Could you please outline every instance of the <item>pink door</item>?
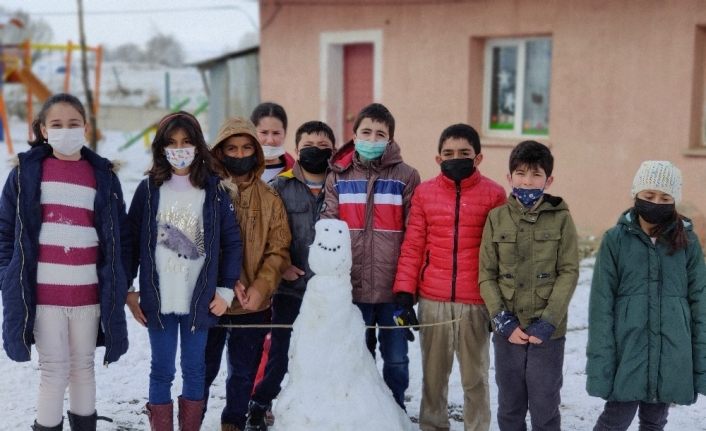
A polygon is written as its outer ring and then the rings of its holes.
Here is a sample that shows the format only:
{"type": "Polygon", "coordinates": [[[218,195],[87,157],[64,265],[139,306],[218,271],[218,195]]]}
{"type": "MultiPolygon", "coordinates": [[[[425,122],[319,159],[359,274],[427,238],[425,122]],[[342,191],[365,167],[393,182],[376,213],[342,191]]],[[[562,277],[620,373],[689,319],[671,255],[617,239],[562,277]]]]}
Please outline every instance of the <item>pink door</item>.
{"type": "Polygon", "coordinates": [[[364,107],[373,102],[373,44],[369,43],[363,43],[359,44],[350,44],[344,46],[343,65],[344,72],[343,83],[343,133],[344,143],[353,138],[353,132],[352,128],[357,114],[364,107]]]}

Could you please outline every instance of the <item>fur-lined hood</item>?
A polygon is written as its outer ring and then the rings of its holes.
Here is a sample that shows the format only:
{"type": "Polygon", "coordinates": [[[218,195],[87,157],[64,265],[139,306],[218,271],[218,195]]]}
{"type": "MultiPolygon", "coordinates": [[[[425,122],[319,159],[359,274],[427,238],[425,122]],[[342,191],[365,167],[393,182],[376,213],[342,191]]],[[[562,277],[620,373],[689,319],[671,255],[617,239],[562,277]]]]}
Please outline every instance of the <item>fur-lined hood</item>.
{"type": "MultiPolygon", "coordinates": [[[[117,174],[124,164],[123,160],[109,160],[101,157],[88,147],[84,146],[81,150],[81,156],[85,159],[93,159],[92,155],[96,155],[107,161],[109,166],[113,173],[117,174]]],[[[44,157],[53,154],[53,148],[48,144],[42,144],[30,148],[30,150],[15,155],[7,160],[7,163],[10,168],[18,167],[21,159],[24,159],[25,155],[30,153],[35,148],[40,148],[45,147],[44,151],[50,150],[44,157]]]]}

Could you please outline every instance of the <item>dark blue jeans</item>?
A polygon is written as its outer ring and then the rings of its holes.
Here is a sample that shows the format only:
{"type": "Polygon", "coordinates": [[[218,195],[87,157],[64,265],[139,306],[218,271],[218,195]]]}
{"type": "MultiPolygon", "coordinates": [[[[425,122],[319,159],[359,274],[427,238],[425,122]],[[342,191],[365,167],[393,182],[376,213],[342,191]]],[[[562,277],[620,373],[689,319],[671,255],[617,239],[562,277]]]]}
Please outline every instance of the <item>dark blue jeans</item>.
{"type": "Polygon", "coordinates": [[[511,344],[506,337],[495,334],[493,340],[495,359],[495,375],[498,388],[498,406],[497,417],[499,428],[504,431],[526,431],[526,416],[529,409],[533,431],[561,431],[561,420],[559,408],[560,402],[560,392],[563,381],[563,367],[565,336],[539,344],[511,344]]]}
{"type": "Polygon", "coordinates": [[[176,358],[177,344],[180,338],[181,365],[183,382],[182,397],[188,400],[197,401],[203,399],[205,370],[204,355],[208,331],[204,330],[191,331],[191,325],[187,315],[168,314],[159,316],[165,328],[161,329],[148,329],[152,356],[149,389],[149,402],[154,405],[171,403],[172,399],[170,389],[176,373],[176,358]]]}
{"type": "MultiPolygon", "coordinates": [[[[261,405],[268,405],[280,393],[282,381],[288,369],[288,354],[292,329],[275,328],[271,329],[271,341],[268,359],[266,364],[264,377],[255,389],[251,399],[261,405]]],[[[292,295],[277,294],[273,296],[272,307],[272,324],[293,324],[298,315],[303,300],[292,295]]]]}
{"type": "Polygon", "coordinates": [[[623,402],[607,401],[604,407],[604,410],[600,416],[593,430],[596,431],[623,431],[628,429],[634,419],[635,413],[639,411],[639,431],[661,431],[666,427],[669,410],[669,404],[665,403],[649,403],[637,401],[627,402],[623,402]]]}
{"type": "MultiPolygon", "coordinates": [[[[379,329],[377,336],[379,343],[381,356],[383,360],[383,379],[391,390],[395,401],[405,410],[404,395],[409,385],[408,352],[408,343],[404,330],[390,329],[379,329]]],[[[356,303],[362,313],[366,326],[378,325],[383,326],[394,326],[393,313],[397,306],[393,303],[382,303],[376,304],[356,303]]],[[[370,341],[374,339],[375,329],[367,329],[366,342],[371,353],[375,358],[375,344],[370,341]]]]}
{"type": "MultiPolygon", "coordinates": [[[[240,430],[244,428],[248,404],[262,353],[264,339],[268,330],[261,328],[227,328],[213,327],[208,332],[208,338],[205,355],[206,361],[205,385],[203,398],[208,403],[210,387],[219,373],[223,350],[227,346],[228,373],[226,380],[226,404],[221,415],[221,423],[236,425],[240,430]]],[[[265,324],[269,314],[268,310],[260,312],[238,315],[223,315],[218,324],[265,324]]]]}

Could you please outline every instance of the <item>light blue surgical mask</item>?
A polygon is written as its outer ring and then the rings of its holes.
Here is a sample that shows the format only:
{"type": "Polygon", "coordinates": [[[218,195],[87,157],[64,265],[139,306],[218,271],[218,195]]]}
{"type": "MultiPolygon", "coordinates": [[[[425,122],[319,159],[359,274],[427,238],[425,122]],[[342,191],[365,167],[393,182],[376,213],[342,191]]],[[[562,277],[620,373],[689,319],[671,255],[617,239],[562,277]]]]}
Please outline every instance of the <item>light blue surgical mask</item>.
{"type": "Polygon", "coordinates": [[[355,148],[359,155],[363,158],[368,160],[372,160],[379,159],[383,154],[389,142],[390,141],[385,140],[377,141],[368,141],[360,139],[355,139],[354,142],[355,148]]]}

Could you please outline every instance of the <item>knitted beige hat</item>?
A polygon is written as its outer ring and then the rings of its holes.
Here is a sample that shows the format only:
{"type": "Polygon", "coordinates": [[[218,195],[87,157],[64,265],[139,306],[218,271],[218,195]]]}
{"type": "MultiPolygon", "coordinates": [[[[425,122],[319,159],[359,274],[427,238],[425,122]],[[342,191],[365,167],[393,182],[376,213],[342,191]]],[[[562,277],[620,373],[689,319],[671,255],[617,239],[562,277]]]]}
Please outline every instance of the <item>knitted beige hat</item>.
{"type": "Polygon", "coordinates": [[[657,190],[668,194],[674,198],[676,205],[681,201],[682,178],[681,171],[669,161],[643,161],[635,176],[632,185],[631,194],[634,199],[636,194],[644,190],[657,190]]]}

